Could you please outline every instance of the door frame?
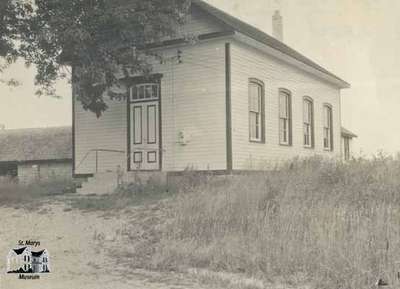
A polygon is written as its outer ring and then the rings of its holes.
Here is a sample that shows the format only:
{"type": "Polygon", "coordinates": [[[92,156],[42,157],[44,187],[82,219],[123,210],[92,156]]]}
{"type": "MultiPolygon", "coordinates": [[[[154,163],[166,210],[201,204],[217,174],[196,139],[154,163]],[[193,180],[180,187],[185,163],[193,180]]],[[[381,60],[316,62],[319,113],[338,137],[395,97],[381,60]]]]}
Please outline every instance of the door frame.
{"type": "MultiPolygon", "coordinates": [[[[127,172],[143,172],[162,171],[162,160],[163,156],[162,143],[162,97],[161,80],[163,76],[162,74],[153,74],[148,76],[144,76],[132,77],[127,80],[127,98],[126,96],[127,104],[127,172]],[[147,83],[149,82],[158,83],[159,95],[158,100],[151,100],[154,102],[158,102],[158,110],[159,142],[159,168],[154,170],[138,170],[132,169],[131,164],[131,158],[132,154],[131,145],[131,105],[136,102],[132,102],[131,99],[130,90],[133,85],[137,85],[143,83],[147,83]]],[[[143,103],[147,101],[144,100],[137,103],[143,103]]]]}

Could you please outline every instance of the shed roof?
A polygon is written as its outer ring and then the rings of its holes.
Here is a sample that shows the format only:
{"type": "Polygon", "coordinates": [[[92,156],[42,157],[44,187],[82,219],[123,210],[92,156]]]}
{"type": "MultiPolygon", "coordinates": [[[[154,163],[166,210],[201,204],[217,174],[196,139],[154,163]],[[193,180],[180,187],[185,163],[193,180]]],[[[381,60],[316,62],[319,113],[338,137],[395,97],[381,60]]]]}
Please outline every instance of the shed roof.
{"type": "Polygon", "coordinates": [[[244,22],[209,4],[202,0],[194,0],[193,4],[209,14],[215,17],[231,29],[235,31],[239,32],[251,38],[285,54],[327,75],[334,78],[341,83],[344,88],[350,87],[350,84],[343,80],[337,76],[303,55],[275,38],[260,30],[244,22]]]}
{"type": "Polygon", "coordinates": [[[358,136],[349,130],[343,127],[342,126],[341,131],[342,136],[350,138],[357,138],[358,136]]]}
{"type": "Polygon", "coordinates": [[[0,162],[17,162],[36,161],[72,159],[72,131],[71,127],[52,127],[48,128],[36,128],[22,129],[0,130],[0,162]]]}

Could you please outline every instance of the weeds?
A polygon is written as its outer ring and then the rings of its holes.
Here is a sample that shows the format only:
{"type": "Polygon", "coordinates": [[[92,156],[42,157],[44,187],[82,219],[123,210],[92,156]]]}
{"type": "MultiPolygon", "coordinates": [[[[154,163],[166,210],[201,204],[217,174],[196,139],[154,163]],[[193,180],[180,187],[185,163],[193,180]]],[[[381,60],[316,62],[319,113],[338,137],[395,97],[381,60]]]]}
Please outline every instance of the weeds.
{"type": "Polygon", "coordinates": [[[155,182],[149,182],[145,184],[137,183],[131,183],[121,186],[112,194],[100,196],[90,196],[72,199],[70,205],[71,203],[72,208],[88,211],[96,211],[119,210],[126,208],[153,203],[170,197],[175,194],[175,191],[170,189],[168,186],[155,182]]]}
{"type": "Polygon", "coordinates": [[[54,179],[28,184],[20,184],[12,180],[0,182],[0,206],[15,206],[20,207],[27,206],[34,207],[53,196],[67,194],[76,192],[76,186],[72,180],[62,179],[54,179]]]}
{"type": "Polygon", "coordinates": [[[288,164],[282,169],[255,175],[237,176],[228,181],[209,182],[200,186],[191,193],[178,195],[171,211],[172,223],[166,227],[163,237],[152,259],[158,268],[173,269],[184,267],[243,273],[252,276],[282,276],[290,283],[294,276],[303,276],[303,280],[321,288],[365,288],[375,283],[378,278],[383,278],[398,286],[397,274],[400,258],[400,161],[381,157],[370,161],[359,159],[346,164],[327,162],[318,159],[298,160],[288,164]]]}
{"type": "MultiPolygon", "coordinates": [[[[356,159],[348,163],[335,163],[316,158],[289,162],[281,168],[262,173],[213,178],[208,175],[198,178],[195,173],[187,172],[187,177],[174,184],[174,188],[153,183],[143,184],[132,184],[121,187],[115,194],[104,196],[71,198],[71,209],[94,210],[118,210],[144,204],[158,204],[160,200],[169,199],[163,204],[135,210],[137,224],[123,234],[129,241],[130,246],[122,246],[116,257],[129,259],[128,264],[152,269],[173,270],[196,268],[201,272],[234,273],[248,277],[249,282],[241,284],[243,288],[263,288],[257,280],[272,282],[278,279],[296,287],[306,284],[318,288],[332,288],[349,289],[370,288],[380,277],[396,289],[400,285],[396,274],[400,271],[400,160],[381,155],[371,160],[356,159]]],[[[33,202],[61,192],[65,184],[43,184],[16,188],[15,184],[0,185],[0,204],[16,204],[33,202]]],[[[213,275],[206,274],[205,279],[213,280],[213,275]]]]}

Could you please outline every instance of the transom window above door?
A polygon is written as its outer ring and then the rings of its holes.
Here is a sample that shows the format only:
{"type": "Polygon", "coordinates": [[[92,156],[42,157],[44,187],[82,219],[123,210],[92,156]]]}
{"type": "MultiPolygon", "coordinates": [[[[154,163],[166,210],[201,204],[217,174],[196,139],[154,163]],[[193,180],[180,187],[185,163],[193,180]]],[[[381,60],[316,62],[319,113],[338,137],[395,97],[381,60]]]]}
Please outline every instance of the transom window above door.
{"type": "Polygon", "coordinates": [[[131,101],[138,101],[155,100],[159,99],[159,84],[155,83],[143,83],[141,84],[133,85],[130,90],[130,93],[131,101]]]}

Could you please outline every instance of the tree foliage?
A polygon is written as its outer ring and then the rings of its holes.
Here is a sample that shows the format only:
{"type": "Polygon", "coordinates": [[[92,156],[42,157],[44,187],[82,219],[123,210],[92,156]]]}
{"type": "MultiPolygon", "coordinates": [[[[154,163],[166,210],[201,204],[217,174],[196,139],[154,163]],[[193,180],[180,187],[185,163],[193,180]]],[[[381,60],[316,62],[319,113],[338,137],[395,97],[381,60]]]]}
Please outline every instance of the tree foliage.
{"type": "Polygon", "coordinates": [[[0,3],[0,56],[3,57],[7,56],[12,50],[13,46],[11,41],[11,37],[13,33],[11,27],[16,25],[10,25],[14,16],[15,10],[12,5],[11,0],[1,0],[0,3]]]}
{"type": "Polygon", "coordinates": [[[17,50],[15,46],[15,41],[18,36],[18,32],[19,22],[22,17],[23,9],[20,9],[21,7],[20,3],[12,0],[0,0],[0,83],[6,83],[10,85],[14,85],[17,83],[13,80],[6,81],[1,78],[1,73],[12,63],[16,60],[18,54],[17,50]]]}
{"type": "Polygon", "coordinates": [[[1,38],[4,28],[0,28],[0,55],[6,55],[1,50],[14,51],[13,40],[17,40],[18,45],[17,54],[25,59],[27,65],[35,64],[37,71],[35,82],[40,88],[38,94],[55,95],[54,85],[57,80],[71,76],[79,95],[83,107],[94,112],[99,115],[108,108],[103,97],[107,92],[111,95],[115,95],[113,88],[119,86],[119,81],[115,74],[122,72],[126,75],[138,73],[146,74],[152,70],[147,58],[148,52],[147,44],[159,42],[175,33],[177,26],[183,24],[191,0],[52,0],[33,0],[29,2],[22,0],[0,0],[5,2],[18,17],[1,18],[2,26],[10,19],[16,20],[5,26],[14,27],[17,31],[9,31],[5,29],[4,35],[17,35],[17,37],[1,38]]]}

